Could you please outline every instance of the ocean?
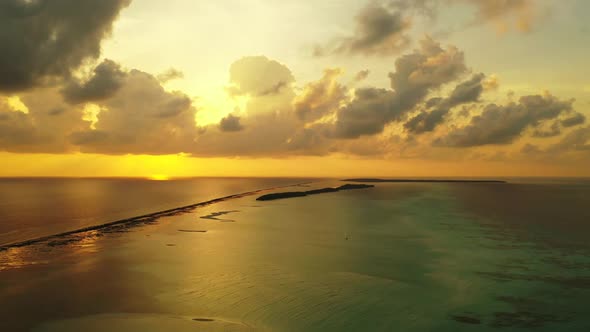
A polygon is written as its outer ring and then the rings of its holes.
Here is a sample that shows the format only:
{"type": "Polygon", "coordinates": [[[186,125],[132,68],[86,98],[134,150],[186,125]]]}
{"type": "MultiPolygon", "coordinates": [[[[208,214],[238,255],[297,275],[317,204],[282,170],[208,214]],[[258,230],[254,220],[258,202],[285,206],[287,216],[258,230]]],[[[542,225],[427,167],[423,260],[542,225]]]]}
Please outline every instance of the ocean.
{"type": "MultiPolygon", "coordinates": [[[[376,187],[260,202],[255,199],[265,192],[301,191],[341,185],[342,181],[320,181],[246,195],[163,215],[59,237],[0,251],[0,330],[5,331],[463,331],[590,331],[590,181],[578,179],[508,179],[508,183],[373,183],[376,187]]],[[[220,196],[300,182],[287,179],[265,180],[209,179],[192,182],[137,184],[144,189],[127,189],[116,198],[104,198],[115,205],[108,213],[130,214],[120,200],[130,199],[141,213],[213,197],[205,190],[216,187],[220,196]],[[194,189],[181,188],[191,183],[194,189]]],[[[25,224],[37,235],[50,232],[31,219],[25,224]]],[[[56,213],[83,214],[67,210],[76,203],[63,203],[56,213]]],[[[107,214],[93,213],[94,220],[107,220],[107,214]]],[[[66,230],[75,225],[63,223],[58,229],[66,230]]],[[[20,222],[16,212],[11,213],[13,222],[20,222]]],[[[21,207],[27,195],[20,195],[21,207]]]]}
{"type": "Polygon", "coordinates": [[[308,181],[304,179],[226,178],[198,178],[163,181],[117,178],[110,179],[34,178],[0,178],[0,246],[7,244],[69,231],[104,223],[196,203],[220,197],[248,191],[308,181]]]}

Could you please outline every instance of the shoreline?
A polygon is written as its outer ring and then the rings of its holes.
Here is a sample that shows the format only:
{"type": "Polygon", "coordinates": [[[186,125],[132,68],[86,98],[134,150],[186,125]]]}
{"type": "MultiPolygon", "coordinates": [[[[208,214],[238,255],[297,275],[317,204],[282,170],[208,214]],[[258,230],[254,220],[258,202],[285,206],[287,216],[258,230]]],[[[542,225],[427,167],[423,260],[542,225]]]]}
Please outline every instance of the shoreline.
{"type": "Polygon", "coordinates": [[[357,182],[380,183],[509,183],[504,180],[489,180],[483,179],[479,180],[475,179],[391,179],[369,178],[351,178],[340,180],[343,182],[357,182]]]}
{"type": "MultiPolygon", "coordinates": [[[[78,234],[86,232],[97,231],[112,227],[138,224],[151,222],[161,217],[172,216],[191,211],[197,208],[219,203],[225,201],[258,194],[277,189],[295,187],[311,183],[313,182],[303,182],[290,185],[259,189],[252,191],[225,196],[197,203],[127,218],[117,220],[60,233],[43,236],[21,241],[0,244],[0,252],[13,248],[19,248],[64,237],[78,234]]],[[[368,178],[352,178],[339,180],[340,182],[390,183],[507,183],[507,181],[497,180],[471,180],[449,179],[390,179],[368,178]]],[[[324,188],[320,190],[313,190],[310,192],[298,192],[280,193],[265,195],[256,199],[259,201],[264,201],[287,198],[306,196],[322,192],[326,192],[339,191],[334,188],[324,188]],[[265,196],[270,196],[273,198],[261,199],[265,196]],[[293,196],[286,195],[284,194],[301,194],[293,196]]]]}
{"type": "Polygon", "coordinates": [[[374,187],[374,185],[360,184],[347,184],[337,187],[329,187],[318,189],[306,191],[284,192],[267,194],[259,197],[255,200],[260,201],[271,201],[273,200],[284,199],[302,197],[326,193],[331,193],[348,190],[354,190],[372,188],[374,187]]]}
{"type": "Polygon", "coordinates": [[[9,243],[0,245],[0,252],[6,251],[12,248],[19,248],[59,238],[78,234],[86,232],[97,231],[115,226],[120,226],[131,225],[150,222],[162,217],[172,216],[183,213],[189,212],[197,208],[207,206],[226,201],[254,195],[273,190],[300,186],[312,182],[303,182],[290,185],[267,188],[225,196],[197,203],[174,208],[150,213],[100,224],[73,230],[55,234],[39,237],[27,240],[9,243]]]}

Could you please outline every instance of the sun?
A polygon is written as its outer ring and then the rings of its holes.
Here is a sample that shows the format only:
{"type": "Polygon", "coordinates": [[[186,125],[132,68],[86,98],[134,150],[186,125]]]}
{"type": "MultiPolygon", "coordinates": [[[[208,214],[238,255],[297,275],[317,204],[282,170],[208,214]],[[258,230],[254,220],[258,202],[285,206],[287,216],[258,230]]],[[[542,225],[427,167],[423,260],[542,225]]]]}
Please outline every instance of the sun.
{"type": "Polygon", "coordinates": [[[166,181],[170,179],[171,178],[167,175],[163,174],[153,174],[148,177],[149,180],[158,181],[166,181]]]}

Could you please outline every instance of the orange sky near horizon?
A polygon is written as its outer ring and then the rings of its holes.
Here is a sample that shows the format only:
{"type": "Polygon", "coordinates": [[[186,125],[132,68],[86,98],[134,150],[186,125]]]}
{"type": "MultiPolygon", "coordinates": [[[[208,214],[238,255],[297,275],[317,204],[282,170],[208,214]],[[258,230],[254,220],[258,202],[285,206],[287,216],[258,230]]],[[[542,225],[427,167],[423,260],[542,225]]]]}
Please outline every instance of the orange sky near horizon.
{"type": "Polygon", "coordinates": [[[398,160],[362,159],[343,156],[323,157],[255,158],[196,158],[178,155],[153,156],[141,155],[114,156],[90,154],[45,155],[0,153],[3,166],[0,170],[0,177],[115,177],[160,178],[164,180],[170,178],[199,177],[304,177],[332,178],[355,177],[590,177],[589,168],[570,165],[535,164],[530,162],[508,163],[497,161],[472,161],[464,164],[451,161],[440,161],[407,159],[398,160]]]}
{"type": "Polygon", "coordinates": [[[437,177],[506,177],[511,176],[590,177],[590,73],[588,69],[590,24],[584,13],[590,12],[590,1],[526,0],[522,1],[470,0],[421,1],[399,0],[344,0],[338,1],[276,0],[243,1],[141,0],[33,1],[18,0],[0,3],[0,32],[4,55],[0,62],[0,177],[135,177],[161,179],[180,177],[437,177]]]}

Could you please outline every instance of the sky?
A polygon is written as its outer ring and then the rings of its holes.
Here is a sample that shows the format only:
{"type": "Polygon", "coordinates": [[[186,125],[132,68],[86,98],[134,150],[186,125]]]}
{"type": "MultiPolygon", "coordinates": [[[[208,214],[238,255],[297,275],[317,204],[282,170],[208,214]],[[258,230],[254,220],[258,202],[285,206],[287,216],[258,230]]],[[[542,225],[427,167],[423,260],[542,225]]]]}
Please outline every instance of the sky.
{"type": "Polygon", "coordinates": [[[146,177],[156,179],[199,176],[278,176],[311,177],[374,176],[590,176],[590,24],[584,14],[590,12],[590,2],[583,0],[328,0],[229,0],[207,1],[181,0],[4,0],[0,4],[0,176],[146,177]]]}

